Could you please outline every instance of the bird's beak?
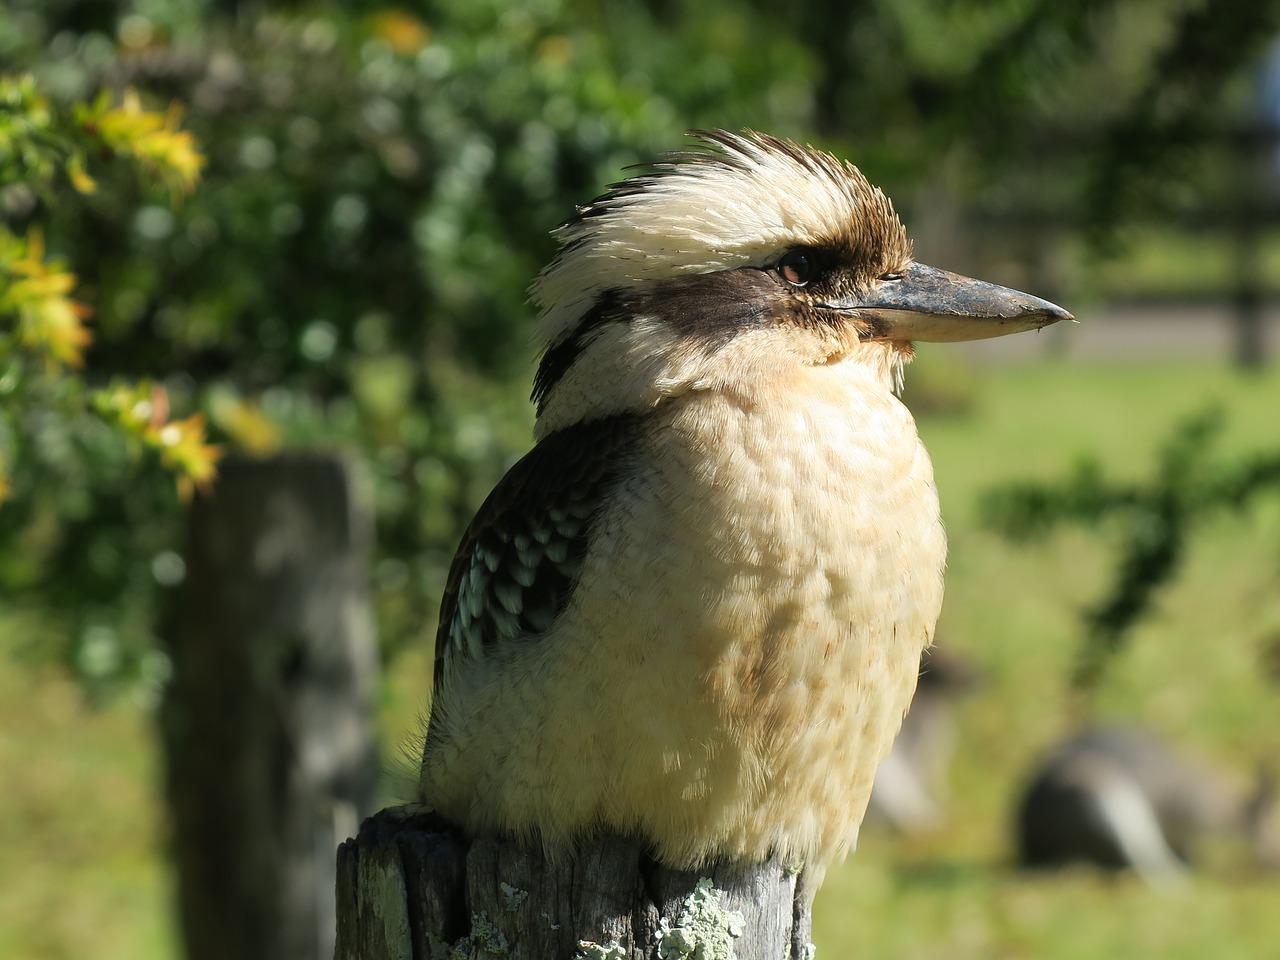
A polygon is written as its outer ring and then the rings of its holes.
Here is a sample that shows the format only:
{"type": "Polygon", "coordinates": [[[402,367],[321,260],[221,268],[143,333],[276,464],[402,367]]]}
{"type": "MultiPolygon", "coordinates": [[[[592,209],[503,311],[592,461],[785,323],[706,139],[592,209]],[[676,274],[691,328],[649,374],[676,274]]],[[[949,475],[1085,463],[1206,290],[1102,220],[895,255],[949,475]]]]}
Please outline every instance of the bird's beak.
{"type": "Polygon", "coordinates": [[[865,295],[824,302],[827,308],[852,315],[871,327],[869,339],[944,342],[984,339],[1046,326],[1061,320],[1073,320],[1072,314],[1052,303],[1015,290],[912,262],[896,279],[878,280],[865,295]]]}

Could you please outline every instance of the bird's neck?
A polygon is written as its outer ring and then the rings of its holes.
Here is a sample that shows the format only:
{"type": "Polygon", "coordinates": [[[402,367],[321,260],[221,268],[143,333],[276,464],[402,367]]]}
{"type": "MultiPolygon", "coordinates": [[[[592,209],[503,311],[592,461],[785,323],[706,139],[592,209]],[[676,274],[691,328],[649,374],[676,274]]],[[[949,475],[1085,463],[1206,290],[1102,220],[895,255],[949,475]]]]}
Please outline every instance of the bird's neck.
{"type": "Polygon", "coordinates": [[[712,351],[691,347],[688,341],[675,336],[666,324],[639,321],[606,329],[584,349],[583,362],[576,363],[548,394],[534,429],[538,439],[579,422],[622,414],[647,415],[688,394],[723,394],[746,406],[775,407],[804,402],[805,389],[834,389],[894,394],[901,390],[904,366],[915,356],[911,342],[858,340],[845,334],[797,339],[786,331],[764,329],[739,336],[712,351]]]}

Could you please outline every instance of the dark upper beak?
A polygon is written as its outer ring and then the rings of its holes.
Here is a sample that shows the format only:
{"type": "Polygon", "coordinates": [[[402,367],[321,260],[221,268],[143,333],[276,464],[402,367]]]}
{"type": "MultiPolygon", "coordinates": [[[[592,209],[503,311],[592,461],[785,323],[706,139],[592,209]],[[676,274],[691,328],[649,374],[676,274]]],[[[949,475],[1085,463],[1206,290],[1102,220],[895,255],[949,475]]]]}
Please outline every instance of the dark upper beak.
{"type": "Polygon", "coordinates": [[[912,262],[896,279],[878,280],[865,295],[828,301],[823,304],[827,308],[853,315],[871,326],[871,339],[944,342],[983,339],[1046,326],[1059,321],[1075,319],[1070,313],[1055,304],[1015,290],[912,262]]]}

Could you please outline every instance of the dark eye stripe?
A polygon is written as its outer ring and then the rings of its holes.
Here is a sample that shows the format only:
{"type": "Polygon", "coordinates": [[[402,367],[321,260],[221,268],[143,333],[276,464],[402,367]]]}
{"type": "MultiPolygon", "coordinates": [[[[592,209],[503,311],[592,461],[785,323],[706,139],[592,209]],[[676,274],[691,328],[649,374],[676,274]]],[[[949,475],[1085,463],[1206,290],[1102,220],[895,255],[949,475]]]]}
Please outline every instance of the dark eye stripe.
{"type": "Polygon", "coordinates": [[[601,293],[594,304],[582,317],[573,331],[559,342],[545,351],[540,359],[539,366],[534,378],[531,399],[535,403],[537,415],[541,415],[547,397],[556,384],[560,382],[589,343],[596,331],[607,323],[620,318],[621,310],[621,297],[617,290],[608,290],[601,293]]]}

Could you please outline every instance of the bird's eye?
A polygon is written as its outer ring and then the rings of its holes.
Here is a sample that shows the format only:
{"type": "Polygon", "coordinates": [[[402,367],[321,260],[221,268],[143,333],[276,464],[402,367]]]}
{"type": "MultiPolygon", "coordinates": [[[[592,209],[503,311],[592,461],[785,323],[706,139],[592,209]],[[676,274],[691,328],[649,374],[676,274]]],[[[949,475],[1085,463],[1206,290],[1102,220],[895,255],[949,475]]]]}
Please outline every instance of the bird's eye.
{"type": "Polygon", "coordinates": [[[880,281],[887,282],[900,281],[904,276],[900,273],[887,273],[882,275],[878,278],[880,281]]]}
{"type": "Polygon", "coordinates": [[[814,271],[811,257],[800,250],[793,250],[784,255],[779,262],[777,268],[780,276],[789,284],[796,287],[802,287],[808,284],[814,271]]]}

